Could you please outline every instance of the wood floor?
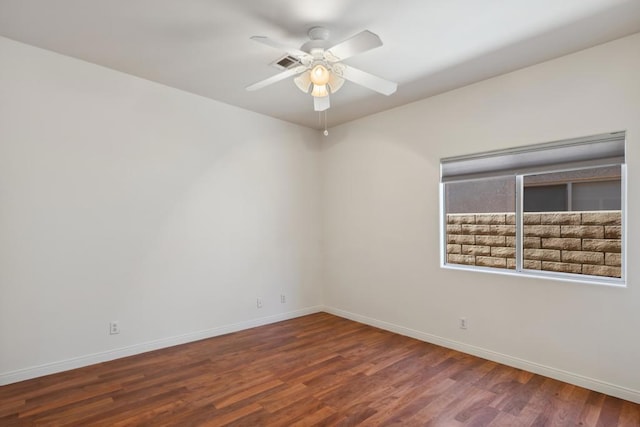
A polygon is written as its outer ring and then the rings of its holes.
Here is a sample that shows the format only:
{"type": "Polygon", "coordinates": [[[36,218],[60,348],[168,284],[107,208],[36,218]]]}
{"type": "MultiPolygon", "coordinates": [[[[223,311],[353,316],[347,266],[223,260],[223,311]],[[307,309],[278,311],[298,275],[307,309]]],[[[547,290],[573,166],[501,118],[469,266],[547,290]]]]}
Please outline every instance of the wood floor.
{"type": "Polygon", "coordinates": [[[141,425],[164,426],[312,426],[394,425],[465,426],[640,426],[640,405],[447,349],[384,331],[324,313],[320,313],[262,327],[14,384],[0,387],[0,426],[28,425],[119,426],[141,425]]]}

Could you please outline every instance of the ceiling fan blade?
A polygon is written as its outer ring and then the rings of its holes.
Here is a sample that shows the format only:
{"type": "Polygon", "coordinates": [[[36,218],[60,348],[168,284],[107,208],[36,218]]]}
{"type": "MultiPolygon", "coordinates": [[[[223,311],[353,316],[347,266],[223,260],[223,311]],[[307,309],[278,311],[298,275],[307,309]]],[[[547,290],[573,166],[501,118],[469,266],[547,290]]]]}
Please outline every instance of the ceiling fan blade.
{"type": "Polygon", "coordinates": [[[321,97],[314,97],[314,110],[319,112],[324,111],[330,108],[330,102],[329,95],[321,97]]]}
{"type": "Polygon", "coordinates": [[[381,78],[358,69],[342,64],[345,68],[342,72],[342,77],[345,79],[370,89],[387,96],[393,94],[397,89],[397,83],[387,80],[381,78]]]}
{"type": "Polygon", "coordinates": [[[358,54],[362,53],[380,46],[383,44],[379,36],[367,30],[365,30],[352,37],[328,49],[329,54],[327,59],[333,62],[335,62],[346,59],[358,54]],[[336,58],[331,58],[332,56],[336,58]]]}
{"type": "Polygon", "coordinates": [[[289,47],[282,43],[264,36],[251,36],[250,39],[266,45],[288,53],[292,55],[296,56],[300,58],[308,56],[308,53],[296,48],[289,47]]]}
{"type": "Polygon", "coordinates": [[[296,67],[291,69],[287,70],[263,80],[246,87],[246,91],[254,91],[265,87],[269,85],[285,79],[289,77],[299,73],[307,69],[304,67],[296,67]]]}

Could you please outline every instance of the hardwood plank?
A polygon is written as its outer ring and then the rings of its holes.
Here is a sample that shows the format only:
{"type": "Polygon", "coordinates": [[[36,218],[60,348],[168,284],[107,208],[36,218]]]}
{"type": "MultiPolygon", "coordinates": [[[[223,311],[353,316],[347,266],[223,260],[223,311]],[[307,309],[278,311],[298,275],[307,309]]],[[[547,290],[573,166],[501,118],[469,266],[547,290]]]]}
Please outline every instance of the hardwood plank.
{"type": "Polygon", "coordinates": [[[618,420],[620,416],[623,401],[609,396],[604,399],[597,425],[605,426],[618,425],[618,420]]]}
{"type": "Polygon", "coordinates": [[[597,421],[600,415],[601,407],[590,404],[585,404],[582,409],[580,414],[578,420],[579,425],[592,426],[597,425],[597,421]]]}
{"type": "Polygon", "coordinates": [[[246,399],[263,393],[264,392],[285,384],[282,380],[278,379],[272,379],[272,380],[264,382],[257,384],[226,397],[222,400],[214,404],[218,408],[223,408],[242,401],[246,399]]]}
{"type": "Polygon", "coordinates": [[[521,426],[640,426],[640,405],[486,360],[323,313],[278,323],[0,387],[0,426],[143,426],[287,426],[298,425],[347,426],[364,425],[521,426]]]}
{"type": "Polygon", "coordinates": [[[304,399],[308,399],[312,397],[311,393],[308,390],[307,386],[301,383],[295,383],[284,389],[261,399],[257,402],[268,412],[273,413],[289,405],[304,399]]]}
{"type": "Polygon", "coordinates": [[[637,409],[633,403],[624,401],[623,404],[622,409],[620,414],[619,425],[627,427],[634,427],[640,426],[640,413],[637,409]]]}
{"type": "Polygon", "coordinates": [[[54,412],[47,416],[38,417],[38,423],[52,427],[55,426],[59,427],[64,426],[78,425],[85,418],[109,406],[113,403],[113,399],[110,397],[97,399],[91,402],[85,401],[78,405],[73,406],[54,412]]]}
{"type": "Polygon", "coordinates": [[[228,425],[233,422],[246,416],[259,411],[263,409],[261,406],[255,403],[241,407],[234,411],[211,419],[201,425],[204,427],[215,427],[228,425]]]}
{"type": "MultiPolygon", "coordinates": [[[[528,420],[521,417],[516,416],[506,412],[498,411],[498,414],[488,423],[486,425],[488,427],[530,427],[534,420],[528,420]]],[[[481,425],[485,425],[485,424],[478,424],[481,425]]]]}
{"type": "Polygon", "coordinates": [[[336,412],[332,407],[325,406],[314,412],[310,414],[306,414],[295,422],[289,425],[292,427],[304,427],[316,425],[321,424],[325,420],[336,412]]]}
{"type": "Polygon", "coordinates": [[[375,402],[371,405],[378,412],[368,420],[375,424],[390,424],[405,421],[404,419],[415,415],[416,408],[420,412],[427,412],[431,414],[431,407],[432,403],[445,393],[450,388],[456,386],[456,382],[450,379],[446,379],[442,381],[433,381],[429,384],[425,384],[424,387],[414,387],[397,390],[386,398],[375,402]]]}
{"type": "Polygon", "coordinates": [[[42,397],[35,404],[30,401],[27,401],[27,405],[19,411],[19,418],[26,418],[44,413],[50,413],[55,412],[72,404],[88,400],[94,397],[106,396],[116,391],[121,390],[121,386],[118,384],[114,384],[110,387],[94,391],[88,391],[80,389],[70,391],[67,395],[61,396],[57,395],[49,401],[42,401],[42,397]]]}
{"type": "Polygon", "coordinates": [[[22,410],[26,406],[26,401],[23,397],[18,399],[7,400],[3,402],[0,400],[0,418],[7,416],[11,414],[15,414],[22,410]]]}

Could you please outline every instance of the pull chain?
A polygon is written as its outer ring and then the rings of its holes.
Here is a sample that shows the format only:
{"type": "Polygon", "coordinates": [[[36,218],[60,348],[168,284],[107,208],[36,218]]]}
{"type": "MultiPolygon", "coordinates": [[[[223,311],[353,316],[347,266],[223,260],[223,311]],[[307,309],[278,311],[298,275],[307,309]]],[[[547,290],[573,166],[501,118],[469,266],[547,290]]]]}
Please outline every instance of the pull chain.
{"type": "Polygon", "coordinates": [[[327,128],[327,112],[325,109],[324,114],[324,130],[323,134],[325,137],[329,135],[327,128]]]}

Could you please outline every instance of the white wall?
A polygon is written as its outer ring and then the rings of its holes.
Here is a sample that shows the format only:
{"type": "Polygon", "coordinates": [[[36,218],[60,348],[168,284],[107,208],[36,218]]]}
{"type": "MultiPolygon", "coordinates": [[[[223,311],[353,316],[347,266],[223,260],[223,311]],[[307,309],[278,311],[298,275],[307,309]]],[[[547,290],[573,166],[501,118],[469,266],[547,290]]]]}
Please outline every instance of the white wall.
{"type": "Polygon", "coordinates": [[[74,59],[0,38],[0,384],[55,371],[314,311],[321,303],[320,274],[319,133],[74,59]],[[122,333],[108,336],[108,322],[119,320],[122,333]],[[264,308],[256,309],[256,297],[264,298],[264,308]],[[280,293],[286,294],[287,304],[280,304],[280,293]]]}
{"type": "Polygon", "coordinates": [[[326,305],[332,312],[605,391],[640,402],[640,303],[639,226],[640,194],[636,186],[640,179],[640,33],[630,37],[505,75],[334,128],[323,148],[324,235],[326,240],[324,289],[326,305]],[[439,224],[438,187],[440,158],[621,130],[627,130],[628,189],[628,288],[616,288],[439,268],[439,224]],[[457,329],[458,317],[468,317],[469,330],[457,329]]]}

